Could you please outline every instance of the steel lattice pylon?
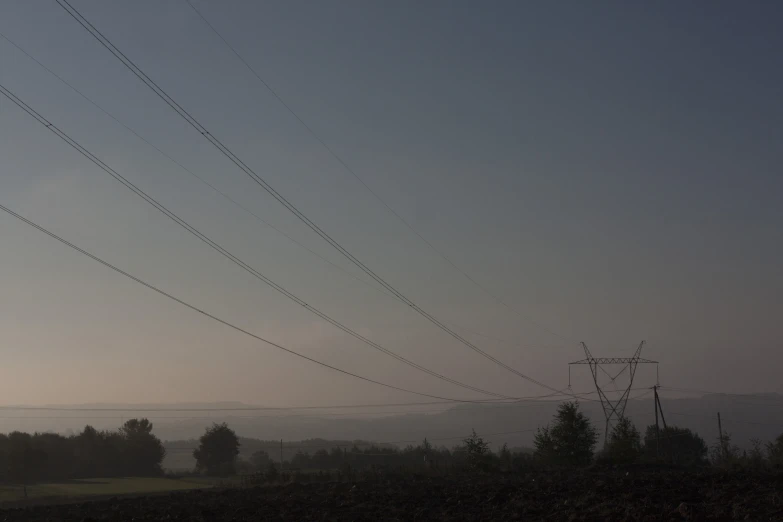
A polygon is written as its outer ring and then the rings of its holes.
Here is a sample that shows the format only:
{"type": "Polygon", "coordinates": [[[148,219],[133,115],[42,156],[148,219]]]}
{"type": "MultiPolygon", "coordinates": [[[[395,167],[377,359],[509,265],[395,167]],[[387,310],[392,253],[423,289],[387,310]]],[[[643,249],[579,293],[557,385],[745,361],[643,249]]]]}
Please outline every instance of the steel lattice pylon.
{"type": "Polygon", "coordinates": [[[604,444],[606,444],[610,427],[613,422],[623,418],[632,387],[638,364],[658,364],[658,362],[639,357],[646,341],[641,341],[633,356],[629,358],[599,358],[593,357],[587,346],[584,342],[581,343],[586,355],[586,359],[569,363],[569,389],[570,387],[570,365],[589,365],[600,401],[605,415],[606,421],[604,436],[604,444]],[[616,380],[627,369],[630,377],[628,386],[618,399],[614,400],[609,398],[599,384],[598,372],[600,371],[606,374],[617,391],[616,380]],[[608,365],[624,365],[621,370],[613,376],[602,367],[608,365]]]}

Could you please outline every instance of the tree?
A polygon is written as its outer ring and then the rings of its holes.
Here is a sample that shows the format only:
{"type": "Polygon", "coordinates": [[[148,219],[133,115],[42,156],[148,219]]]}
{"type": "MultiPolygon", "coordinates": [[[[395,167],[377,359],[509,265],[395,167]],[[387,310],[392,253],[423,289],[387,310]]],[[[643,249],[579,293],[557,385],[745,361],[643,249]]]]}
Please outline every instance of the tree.
{"type": "Polygon", "coordinates": [[[725,432],[712,446],[710,449],[710,459],[714,465],[727,467],[736,465],[739,463],[741,456],[739,447],[731,443],[731,435],[725,432]]]}
{"type": "Polygon", "coordinates": [[[591,462],[595,446],[598,440],[598,433],[590,421],[579,409],[578,403],[574,401],[561,404],[558,408],[553,425],[539,429],[534,440],[535,454],[539,459],[551,464],[571,466],[584,466],[591,462]]]}
{"type": "Polygon", "coordinates": [[[614,427],[610,435],[604,454],[605,458],[612,462],[619,463],[631,463],[638,459],[642,451],[640,434],[628,417],[622,417],[614,427]]]}
{"type": "Polygon", "coordinates": [[[235,461],[239,453],[239,441],[234,431],[230,429],[226,423],[219,424],[215,423],[201,436],[199,446],[193,453],[196,463],[196,469],[209,475],[218,476],[227,476],[235,473],[235,461]]]}
{"type": "Polygon", "coordinates": [[[125,466],[127,473],[136,476],[154,476],[162,474],[162,462],[165,456],[165,449],[162,443],[152,432],[153,425],[146,419],[129,419],[120,429],[120,434],[123,438],[125,443],[124,448],[125,466]]]}
{"type": "Polygon", "coordinates": [[[275,482],[280,478],[280,474],[277,468],[274,463],[270,460],[266,470],[265,477],[268,482],[275,482]]]}
{"type": "Polygon", "coordinates": [[[507,443],[504,443],[500,450],[498,454],[498,458],[502,469],[506,470],[510,469],[513,456],[512,456],[511,452],[508,447],[507,443]]]}
{"type": "Polygon", "coordinates": [[[80,434],[74,437],[74,454],[77,463],[76,476],[85,477],[100,477],[119,476],[123,474],[123,459],[122,453],[124,440],[118,432],[99,431],[91,426],[87,425],[80,434]]]}
{"type": "Polygon", "coordinates": [[[75,462],[73,448],[73,438],[68,438],[59,434],[53,433],[37,433],[32,436],[31,442],[33,449],[46,456],[45,461],[37,473],[36,480],[62,480],[71,478],[75,467],[75,462]]]}
{"type": "Polygon", "coordinates": [[[37,478],[46,459],[46,454],[34,447],[32,441],[32,436],[27,433],[17,432],[13,432],[8,435],[8,475],[11,480],[25,484],[29,483],[37,478]]]}
{"type": "Polygon", "coordinates": [[[489,466],[489,461],[491,456],[488,443],[476,434],[475,430],[472,430],[472,435],[462,441],[464,442],[470,468],[474,470],[485,471],[489,466]]]}
{"type": "Polygon", "coordinates": [[[755,469],[760,469],[765,467],[766,463],[764,453],[762,449],[762,441],[756,438],[751,439],[751,447],[750,451],[746,453],[743,460],[748,467],[755,469]]]}
{"type": "Polygon", "coordinates": [[[776,468],[783,468],[783,434],[782,434],[776,438],[774,442],[767,442],[767,457],[771,465],[776,468]]]}
{"type": "Polygon", "coordinates": [[[263,472],[267,470],[270,464],[272,464],[272,459],[266,451],[260,450],[251,455],[251,463],[254,469],[259,472],[263,472]]]}
{"type": "Polygon", "coordinates": [[[656,458],[656,452],[662,461],[688,466],[696,466],[704,464],[708,451],[705,441],[697,434],[688,429],[673,426],[669,426],[659,431],[659,444],[656,438],[656,425],[649,425],[645,431],[643,452],[647,459],[652,460],[656,458]]]}

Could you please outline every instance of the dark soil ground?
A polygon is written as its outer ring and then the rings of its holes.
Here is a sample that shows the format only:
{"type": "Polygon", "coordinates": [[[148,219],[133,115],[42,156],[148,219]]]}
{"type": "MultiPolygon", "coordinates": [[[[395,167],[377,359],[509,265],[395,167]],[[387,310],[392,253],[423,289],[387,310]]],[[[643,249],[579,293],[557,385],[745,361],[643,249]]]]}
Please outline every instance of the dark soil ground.
{"type": "Polygon", "coordinates": [[[269,520],[274,521],[475,521],[520,520],[575,521],[770,520],[783,521],[783,475],[736,472],[731,473],[636,470],[594,471],[477,476],[419,477],[371,482],[303,484],[236,489],[195,491],[134,498],[117,498],[87,502],[0,510],[0,521],[219,521],[269,520]]]}

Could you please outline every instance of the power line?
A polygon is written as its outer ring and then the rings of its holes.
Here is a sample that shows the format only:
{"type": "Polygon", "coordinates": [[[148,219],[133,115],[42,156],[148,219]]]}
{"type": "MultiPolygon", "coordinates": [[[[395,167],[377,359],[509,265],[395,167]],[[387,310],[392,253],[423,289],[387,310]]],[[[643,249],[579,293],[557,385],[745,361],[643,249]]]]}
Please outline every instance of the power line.
{"type": "MultiPolygon", "coordinates": [[[[0,411],[6,410],[25,411],[47,411],[126,412],[223,412],[266,411],[308,410],[331,409],[376,408],[396,407],[442,405],[463,402],[474,404],[513,404],[527,402],[541,402],[554,398],[556,394],[547,394],[532,396],[520,397],[513,400],[501,399],[479,399],[467,401],[448,399],[438,401],[391,403],[376,403],[329,405],[291,406],[253,406],[231,407],[161,407],[149,406],[121,407],[86,406],[46,406],[0,405],[0,411]]],[[[596,391],[590,391],[570,394],[569,395],[585,396],[594,395],[596,391]]]]}
{"type": "MultiPolygon", "coordinates": [[[[387,298],[399,301],[396,297],[385,290],[376,286],[370,282],[357,276],[344,268],[328,259],[269,222],[191,170],[143,136],[138,132],[55,72],[39,60],[23,47],[6,35],[0,32],[0,38],[2,38],[36,64],[85,100],[131,133],[141,141],[152,148],[186,173],[219,195],[244,212],[325,263],[387,298]]],[[[477,331],[462,325],[458,325],[451,321],[442,320],[456,330],[462,330],[478,336],[494,340],[514,346],[525,348],[518,343],[498,336],[477,331]]]]}
{"type": "MultiPolygon", "coordinates": [[[[233,419],[307,417],[314,418],[326,416],[379,415],[404,414],[436,414],[473,409],[493,410],[528,402],[555,402],[550,394],[517,399],[513,401],[497,400],[476,401],[457,410],[446,409],[432,410],[375,411],[367,412],[346,412],[340,413],[328,412],[301,414],[255,415],[233,415],[239,413],[257,411],[295,411],[325,409],[382,408],[390,407],[454,405],[454,401],[442,401],[383,404],[290,407],[257,407],[207,408],[136,407],[132,408],[85,407],[29,406],[0,406],[0,411],[16,411],[79,412],[135,413],[139,416],[150,419],[212,419],[219,418],[221,413],[233,419]],[[147,412],[198,412],[202,413],[211,412],[216,415],[166,415],[154,416],[146,415],[147,412]]],[[[93,415],[89,416],[77,415],[45,416],[41,415],[29,416],[16,415],[14,416],[0,416],[0,419],[51,419],[68,420],[91,419],[125,419],[129,416],[107,415],[93,415]]],[[[583,397],[597,393],[593,391],[575,394],[583,397]]]]}
{"type": "Polygon", "coordinates": [[[465,278],[472,283],[495,301],[525,320],[552,335],[569,342],[576,342],[556,332],[525,316],[489,290],[457,265],[453,261],[437,248],[419,232],[374,190],[336,152],[295,112],[243,57],[239,53],[190,0],[184,0],[191,8],[212,31],[274,97],[307,131],[317,142],[379,202],[393,215],[432,250],[465,278]]]}
{"type": "MultiPolygon", "coordinates": [[[[394,415],[412,414],[433,415],[456,411],[474,410],[481,409],[485,411],[492,410],[502,410],[506,406],[511,406],[524,402],[557,402],[555,401],[528,401],[517,400],[504,402],[498,401],[462,407],[458,410],[446,409],[428,410],[412,409],[387,411],[337,412],[320,412],[299,414],[245,415],[235,415],[236,411],[243,412],[249,410],[225,409],[211,409],[203,411],[212,411],[214,415],[147,415],[143,412],[152,411],[158,412],[167,411],[202,411],[198,409],[189,410],[169,409],[103,409],[97,411],[105,411],[111,413],[117,413],[122,411],[140,413],[139,417],[161,420],[179,420],[216,419],[220,418],[241,419],[273,418],[277,419],[294,418],[319,418],[327,416],[394,415]],[[220,413],[227,414],[221,417],[220,413]]],[[[35,420],[68,420],[101,419],[107,420],[128,419],[129,415],[72,415],[36,415],[32,416],[16,415],[12,416],[0,415],[0,419],[35,420]]],[[[95,409],[67,408],[47,408],[43,411],[72,411],[76,412],[91,411],[95,409]]],[[[0,407],[0,411],[4,410],[25,411],[41,411],[34,407],[30,408],[0,407]]],[[[424,405],[454,405],[454,402],[442,401],[431,403],[420,403],[424,405]]],[[[596,392],[588,392],[578,395],[588,395],[596,392]]],[[[419,403],[409,403],[411,405],[419,405],[419,403]]],[[[288,410],[297,408],[284,408],[288,410]]]]}
{"type": "Polygon", "coordinates": [[[764,394],[754,393],[736,393],[713,391],[704,390],[700,389],[686,388],[679,388],[664,386],[659,387],[664,390],[681,392],[688,393],[700,393],[710,395],[718,395],[731,398],[732,397],[755,397],[759,398],[764,394]]]}
{"type": "MultiPolygon", "coordinates": [[[[242,204],[197,174],[147,139],[138,132],[59,75],[39,60],[28,51],[0,31],[0,36],[36,64],[85,100],[103,113],[192,177],[225,199],[238,208],[254,218],[259,222],[273,230],[322,261],[330,265],[349,277],[388,298],[400,301],[395,296],[365,280],[358,277],[339,265],[333,262],[302,243],[284,231],[276,227],[242,204]]],[[[463,325],[458,325],[450,321],[442,320],[457,330],[463,330],[478,336],[484,337],[515,346],[521,346],[517,342],[474,330],[463,325]]]]}
{"type": "Polygon", "coordinates": [[[121,120],[45,65],[17,43],[0,32],[0,37],[5,40],[51,75],[135,136],[192,177],[264,225],[278,233],[296,245],[355,280],[388,297],[396,300],[396,298],[384,290],[379,288],[367,281],[360,278],[316,252],[282,230],[273,225],[217,187],[182,164],[121,120]]]}
{"type": "MultiPolygon", "coordinates": [[[[380,445],[411,444],[421,442],[424,438],[413,440],[384,441],[374,442],[356,442],[340,444],[321,444],[290,446],[282,446],[286,449],[317,449],[334,448],[369,447],[380,445]]],[[[487,437],[514,434],[536,431],[537,428],[528,428],[528,429],[491,433],[482,435],[482,437],[487,437]]],[[[463,439],[472,436],[469,434],[450,437],[432,438],[427,438],[427,440],[436,442],[463,439]]],[[[191,451],[197,449],[197,447],[182,447],[175,446],[166,448],[167,451],[191,451]]]]}
{"type": "MultiPolygon", "coordinates": [[[[774,423],[760,422],[740,420],[728,418],[723,418],[723,422],[742,424],[763,426],[782,427],[783,423],[774,423]]],[[[699,414],[689,413],[667,412],[669,414],[678,416],[693,417],[712,419],[715,418],[711,415],[699,414]]]]}
{"type": "Polygon", "coordinates": [[[161,295],[211,319],[248,336],[290,354],[332,370],[357,379],[395,390],[436,399],[458,402],[470,403],[475,401],[466,399],[456,399],[419,392],[381,382],[337,367],[302,354],[259,336],[184,301],[140,279],[105,261],[20,215],[0,204],[0,209],[8,214],[33,227],[65,245],[97,262],[161,295]]]}
{"type": "Polygon", "coordinates": [[[24,111],[116,180],[201,241],[240,267],[278,292],[315,315],[371,347],[399,361],[434,377],[469,390],[500,398],[514,398],[501,394],[482,389],[445,376],[416,363],[386,348],[362,335],[322,312],[261,273],[228,251],[182,219],[105,163],[85,148],[2,85],[0,83],[0,92],[24,111]]]}
{"type": "MultiPolygon", "coordinates": [[[[141,415],[144,419],[157,420],[202,420],[226,418],[231,419],[249,419],[272,418],[276,419],[299,418],[317,419],[328,416],[333,417],[341,416],[345,417],[371,415],[406,415],[413,414],[432,415],[441,414],[451,410],[410,410],[375,412],[343,412],[339,413],[331,412],[300,414],[276,415],[229,415],[222,417],[215,415],[209,416],[205,415],[197,416],[192,415],[176,416],[159,415],[155,416],[141,415]]],[[[127,419],[128,416],[109,415],[105,416],[98,415],[84,416],[80,415],[74,416],[63,415],[59,416],[29,416],[18,415],[14,416],[0,416],[0,419],[29,420],[108,420],[127,419]]]]}
{"type": "Polygon", "coordinates": [[[491,355],[469,341],[439,320],[421,308],[364,264],[312,221],[239,158],[161,88],[107,38],[85,18],[66,0],[56,0],[58,4],[101,44],[172,109],[242,171],[314,232],[383,287],[418,313],[467,347],[505,369],[530,382],[554,392],[560,393],[561,391],[522,373],[491,355]]]}
{"type": "MultiPolygon", "coordinates": [[[[489,399],[484,401],[472,401],[470,406],[464,406],[456,410],[451,409],[354,412],[337,413],[329,412],[306,414],[260,415],[233,415],[237,412],[262,411],[276,411],[329,409],[378,408],[408,406],[454,405],[454,401],[443,401],[379,404],[284,407],[241,407],[219,408],[184,408],[136,407],[132,408],[35,406],[0,406],[0,411],[36,411],[134,413],[141,413],[144,418],[169,420],[186,419],[215,419],[220,415],[171,415],[151,416],[143,413],[150,412],[201,412],[226,413],[231,418],[241,419],[305,417],[313,418],[329,416],[380,415],[405,414],[439,414],[451,411],[463,411],[470,409],[494,410],[527,402],[556,402],[551,394],[519,398],[514,400],[489,399]]],[[[128,416],[101,415],[85,416],[44,416],[40,415],[30,416],[15,415],[17,416],[0,416],[0,419],[41,420],[55,419],[60,420],[105,419],[110,420],[127,418],[128,416]]],[[[598,393],[595,391],[573,393],[583,398],[598,393]]],[[[641,399],[652,391],[647,391],[630,399],[632,400],[641,399]]],[[[634,390],[644,390],[644,388],[634,388],[634,390]]],[[[596,402],[591,399],[582,399],[587,401],[596,402]]]]}
{"type": "MultiPolygon", "coordinates": [[[[223,198],[258,221],[281,235],[293,243],[349,277],[388,298],[398,301],[400,300],[388,292],[359,277],[310,248],[275,226],[197,174],[147,139],[138,132],[59,75],[6,35],[0,32],[0,36],[36,64],[96,108],[185,172],[223,198]]],[[[525,348],[518,343],[498,336],[477,331],[462,325],[458,325],[451,321],[441,320],[456,330],[462,330],[478,336],[494,340],[514,346],[525,348]]]]}

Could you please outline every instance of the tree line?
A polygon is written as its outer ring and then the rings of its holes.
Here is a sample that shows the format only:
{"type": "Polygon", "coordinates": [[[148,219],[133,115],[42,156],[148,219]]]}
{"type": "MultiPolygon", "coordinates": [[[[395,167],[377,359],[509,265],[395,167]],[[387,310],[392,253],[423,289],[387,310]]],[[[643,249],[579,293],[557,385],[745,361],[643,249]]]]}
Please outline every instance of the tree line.
{"type": "MultiPolygon", "coordinates": [[[[239,457],[241,440],[227,424],[214,424],[206,429],[193,453],[196,463],[195,472],[216,476],[253,474],[277,481],[285,471],[289,476],[315,472],[328,480],[333,472],[339,477],[359,472],[428,469],[444,472],[460,470],[475,471],[517,471],[539,467],[576,467],[600,464],[666,463],[683,467],[701,467],[711,465],[725,467],[783,468],[783,435],[766,444],[754,440],[751,451],[740,451],[726,433],[710,446],[697,433],[672,425],[659,430],[655,425],[647,426],[643,436],[628,418],[621,419],[608,435],[605,447],[597,452],[598,432],[594,425],[580,410],[577,402],[567,402],[560,405],[551,424],[537,431],[532,451],[511,450],[505,445],[494,453],[486,441],[475,432],[455,448],[435,447],[426,439],[419,445],[400,448],[374,445],[300,451],[283,463],[276,461],[265,451],[257,451],[247,460],[239,457]]],[[[165,449],[162,443],[152,432],[153,425],[146,419],[130,419],[116,431],[99,431],[87,425],[81,433],[70,436],[48,433],[21,433],[0,434],[0,481],[20,483],[100,477],[161,475],[165,449]]]]}
{"type": "Polygon", "coordinates": [[[584,466],[592,463],[629,464],[640,462],[653,463],[665,463],[682,467],[702,467],[706,466],[760,468],[783,468],[783,433],[774,441],[764,444],[757,440],[752,441],[751,452],[742,451],[732,443],[730,434],[721,434],[710,447],[702,437],[688,429],[672,426],[661,428],[655,425],[648,425],[642,435],[628,417],[621,418],[608,434],[606,446],[600,451],[596,451],[598,439],[597,431],[588,418],[581,412],[577,402],[567,402],[560,405],[552,425],[538,430],[534,441],[535,449],[534,457],[546,464],[568,466],[584,466]]]}
{"type": "MultiPolygon", "coordinates": [[[[559,406],[551,424],[537,431],[532,451],[511,450],[505,445],[494,453],[487,442],[475,432],[455,448],[435,447],[426,439],[419,445],[400,449],[378,446],[323,449],[313,452],[300,452],[283,463],[283,468],[295,473],[305,470],[346,470],[361,471],[385,469],[413,469],[430,468],[442,471],[456,470],[509,471],[549,467],[582,467],[595,464],[624,465],[639,463],[674,465],[680,467],[705,467],[709,466],[783,469],[783,434],[773,441],[763,444],[759,441],[752,441],[753,446],[750,451],[741,451],[732,443],[730,434],[724,434],[710,446],[699,434],[677,426],[658,427],[649,424],[641,434],[628,417],[620,420],[612,429],[603,448],[598,449],[599,436],[596,427],[580,410],[577,402],[565,402],[559,406]]],[[[240,461],[240,469],[277,477],[279,464],[263,450],[253,454],[249,462],[240,461]]]]}
{"type": "Polygon", "coordinates": [[[153,425],[146,419],[130,419],[116,431],[98,430],[88,425],[77,435],[65,436],[54,433],[33,433],[14,432],[0,435],[0,481],[8,483],[29,483],[48,480],[61,480],[100,477],[139,476],[154,476],[163,474],[162,466],[165,450],[162,443],[152,432],[153,425]]]}

